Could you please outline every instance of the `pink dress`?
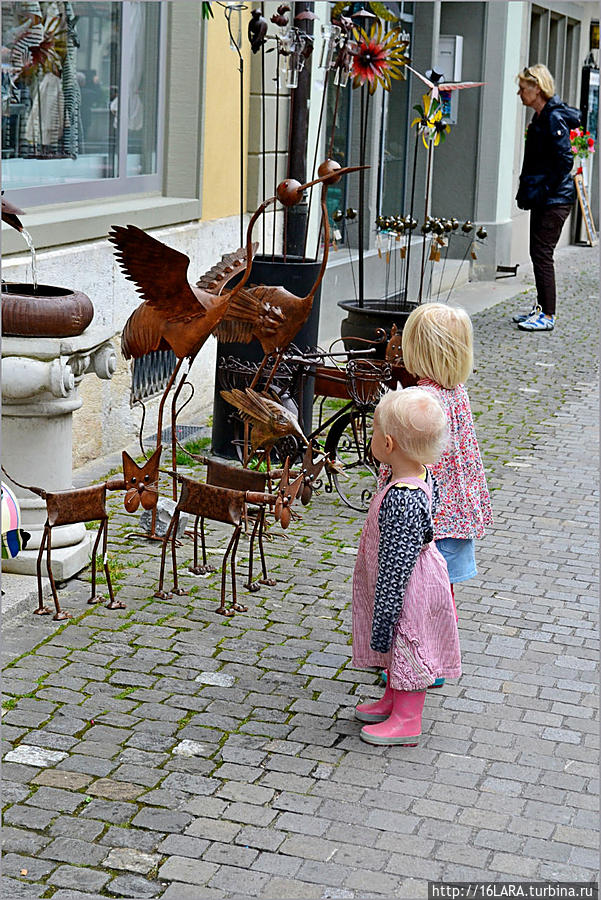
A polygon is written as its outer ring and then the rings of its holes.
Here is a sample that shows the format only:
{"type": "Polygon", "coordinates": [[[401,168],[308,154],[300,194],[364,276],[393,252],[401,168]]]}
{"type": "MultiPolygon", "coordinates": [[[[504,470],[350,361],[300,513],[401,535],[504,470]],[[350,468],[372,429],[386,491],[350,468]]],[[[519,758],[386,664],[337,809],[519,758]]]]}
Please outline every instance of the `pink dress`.
{"type": "MultiPolygon", "coordinates": [[[[370,646],[375,592],[378,574],[379,529],[378,518],[381,504],[388,491],[396,485],[393,481],[377,493],[372,499],[360,540],[353,580],[352,626],[353,638],[352,664],[359,668],[379,667],[388,669],[390,686],[395,690],[410,691],[424,690],[438,678],[455,678],[461,675],[460,645],[451,590],[445,561],[433,542],[425,544],[420,552],[406,587],[401,613],[395,627],[390,652],[382,653],[372,650],[370,646]]],[[[401,483],[418,487],[424,491],[431,507],[432,485],[417,478],[405,478],[401,483]]]]}

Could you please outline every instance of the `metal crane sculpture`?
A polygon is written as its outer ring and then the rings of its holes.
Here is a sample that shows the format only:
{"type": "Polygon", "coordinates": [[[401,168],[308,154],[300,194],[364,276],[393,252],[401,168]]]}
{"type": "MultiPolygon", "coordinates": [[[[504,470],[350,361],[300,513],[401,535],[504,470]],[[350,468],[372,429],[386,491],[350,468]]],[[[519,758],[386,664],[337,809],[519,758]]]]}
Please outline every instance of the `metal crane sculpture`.
{"type": "Polygon", "coordinates": [[[341,177],[362,167],[341,168],[335,160],[326,160],[318,169],[318,178],[302,186],[290,178],[278,185],[277,196],[284,206],[292,206],[299,202],[303,191],[314,183],[322,182],[322,195],[321,199],[324,233],[324,250],[322,264],[315,282],[305,297],[298,297],[282,286],[259,285],[241,289],[232,301],[215,333],[220,341],[248,343],[254,338],[259,341],[265,355],[250,386],[255,389],[270,356],[276,357],[264,390],[268,389],[286,349],[309,317],[315,295],[323,279],[328,261],[330,232],[326,202],[328,186],[339,181],[341,177]]]}

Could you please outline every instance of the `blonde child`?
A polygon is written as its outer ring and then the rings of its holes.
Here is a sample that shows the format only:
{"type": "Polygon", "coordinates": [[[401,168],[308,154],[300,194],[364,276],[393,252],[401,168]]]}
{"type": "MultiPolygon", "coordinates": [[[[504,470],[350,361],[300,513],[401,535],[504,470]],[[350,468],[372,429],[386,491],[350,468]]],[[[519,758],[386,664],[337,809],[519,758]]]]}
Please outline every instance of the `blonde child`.
{"type": "Polygon", "coordinates": [[[445,412],[434,396],[419,388],[410,388],[404,391],[391,391],[382,398],[375,411],[372,444],[372,453],[378,461],[388,466],[389,479],[373,497],[361,536],[353,580],[353,665],[362,668],[380,666],[389,670],[384,696],[378,702],[361,704],[355,710],[356,717],[367,724],[361,729],[361,739],[374,744],[415,746],[421,732],[421,720],[426,691],[438,678],[457,677],[461,674],[460,653],[455,612],[445,562],[433,542],[432,513],[436,503],[435,481],[423,463],[433,463],[438,459],[448,438],[445,412]]]}
{"type": "MultiPolygon", "coordinates": [[[[434,521],[434,533],[436,544],[446,561],[453,594],[453,585],[468,580],[477,574],[474,540],[484,536],[486,527],[492,525],[491,503],[465,384],[473,368],[473,333],[471,321],[465,310],[438,303],[426,303],[414,310],[408,318],[402,334],[402,351],[403,363],[407,370],[419,378],[418,386],[432,393],[439,400],[447,416],[450,440],[440,459],[432,468],[440,493],[440,501],[434,521]]],[[[380,467],[380,484],[388,477],[387,468],[380,467]]],[[[441,679],[432,687],[439,687],[445,682],[441,679]]]]}

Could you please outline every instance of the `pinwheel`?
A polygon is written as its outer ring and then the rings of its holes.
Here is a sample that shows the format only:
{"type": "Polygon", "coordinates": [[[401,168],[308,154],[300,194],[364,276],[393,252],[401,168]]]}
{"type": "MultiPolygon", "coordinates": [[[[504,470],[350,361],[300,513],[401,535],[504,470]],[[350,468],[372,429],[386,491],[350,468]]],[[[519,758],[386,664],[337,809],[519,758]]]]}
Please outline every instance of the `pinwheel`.
{"type": "Polygon", "coordinates": [[[443,119],[442,108],[438,99],[434,99],[429,93],[422,96],[423,107],[418,104],[413,107],[419,115],[411,122],[411,127],[416,126],[421,134],[424,145],[427,150],[430,143],[436,146],[446,137],[446,133],[451,130],[449,124],[443,119]]]}
{"type": "Polygon", "coordinates": [[[405,77],[404,69],[410,59],[405,53],[409,42],[399,27],[384,33],[381,21],[377,21],[372,27],[369,34],[363,28],[355,27],[354,34],[356,45],[353,54],[352,74],[354,89],[367,83],[369,92],[372,95],[380,84],[384,90],[390,90],[392,81],[405,77]]]}
{"type": "Polygon", "coordinates": [[[429,72],[430,77],[425,76],[412,68],[408,65],[405,67],[429,87],[432,99],[439,99],[440,93],[446,93],[478,86],[482,86],[486,84],[485,82],[466,81],[460,82],[452,82],[444,81],[444,75],[433,70],[429,72]]]}

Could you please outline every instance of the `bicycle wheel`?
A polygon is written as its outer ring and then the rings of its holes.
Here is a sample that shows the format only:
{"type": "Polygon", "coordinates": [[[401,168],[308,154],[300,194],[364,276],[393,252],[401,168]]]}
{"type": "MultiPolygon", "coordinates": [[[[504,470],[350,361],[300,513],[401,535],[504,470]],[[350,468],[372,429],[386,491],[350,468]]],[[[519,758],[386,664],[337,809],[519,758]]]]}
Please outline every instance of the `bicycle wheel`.
{"type": "Polygon", "coordinates": [[[354,510],[365,512],[376,489],[377,481],[377,467],[371,455],[370,444],[373,421],[373,410],[353,410],[334,422],[328,433],[324,448],[331,461],[343,466],[343,472],[333,471],[330,476],[333,486],[345,505],[354,510]]]}

